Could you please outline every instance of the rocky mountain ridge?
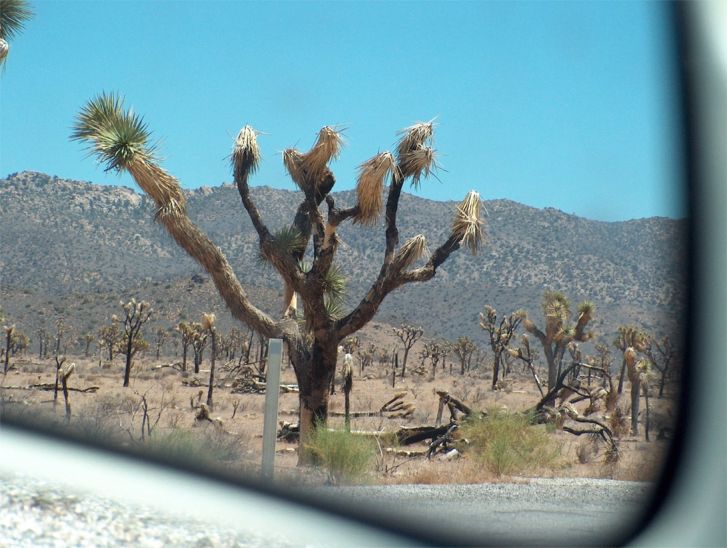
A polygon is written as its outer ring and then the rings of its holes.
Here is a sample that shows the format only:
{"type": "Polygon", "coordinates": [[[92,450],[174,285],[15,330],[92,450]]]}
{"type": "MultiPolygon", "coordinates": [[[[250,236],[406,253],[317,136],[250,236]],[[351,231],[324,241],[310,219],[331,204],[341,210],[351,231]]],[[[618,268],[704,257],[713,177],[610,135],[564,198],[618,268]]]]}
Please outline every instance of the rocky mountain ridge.
{"type": "MultiPolygon", "coordinates": [[[[684,269],[687,221],[659,217],[621,222],[592,221],[550,208],[540,210],[507,200],[485,201],[488,242],[477,257],[460,249],[438,271],[435,280],[398,289],[385,302],[376,320],[393,323],[404,321],[422,324],[430,333],[454,339],[461,334],[483,338],[476,319],[485,304],[492,304],[504,313],[523,307],[539,319],[539,305],[544,289],[563,290],[573,301],[592,300],[598,308],[596,328],[607,337],[619,323],[635,322],[662,333],[675,330],[681,320],[686,299],[684,269]]],[[[99,303],[147,292],[162,303],[178,302],[178,311],[188,309],[191,302],[171,293],[197,275],[206,278],[200,267],[187,257],[154,221],[153,203],[132,189],[67,180],[33,172],[21,172],[0,180],[0,287],[3,310],[18,323],[37,325],[66,310],[71,322],[87,324],[103,320],[100,305],[76,309],[83,299],[99,303]]],[[[241,281],[263,308],[273,313],[281,306],[277,273],[257,260],[257,238],[232,184],[188,191],[189,215],[228,256],[241,281]]],[[[378,272],[383,254],[383,224],[369,229],[348,224],[340,230],[341,241],[337,261],[348,278],[347,304],[352,307],[361,299],[378,272]]],[[[456,202],[436,202],[405,193],[399,206],[400,241],[419,233],[426,235],[431,250],[446,238],[456,202]]],[[[300,193],[261,186],[252,188],[253,198],[272,231],[288,224],[298,204],[300,193]]],[[[354,205],[353,190],[334,194],[338,206],[354,205]]],[[[195,305],[223,309],[213,290],[205,297],[218,302],[195,305]]]]}

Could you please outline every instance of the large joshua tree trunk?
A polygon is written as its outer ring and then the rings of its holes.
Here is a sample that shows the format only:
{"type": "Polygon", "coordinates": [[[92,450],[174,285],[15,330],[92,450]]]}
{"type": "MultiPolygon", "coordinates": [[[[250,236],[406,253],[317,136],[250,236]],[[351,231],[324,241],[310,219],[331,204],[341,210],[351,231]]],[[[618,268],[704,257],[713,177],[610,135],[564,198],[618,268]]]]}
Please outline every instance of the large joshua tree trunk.
{"type": "Polygon", "coordinates": [[[232,153],[233,176],[243,205],[258,236],[261,255],[279,272],[284,290],[283,311],[280,318],[273,318],[252,304],[222,251],[187,217],[185,197],[177,180],[156,165],[153,149],[148,146],[149,133],[142,119],[124,108],[120,99],[113,95],[101,95],[88,103],[77,118],[73,138],[88,142],[94,153],[112,169],[128,171],[143,191],[153,199],[157,207],[156,217],[174,241],[206,270],[233,316],[267,338],[280,338],[285,342],[300,388],[301,463],[311,461],[305,443],[316,423],[324,423],[328,414],[328,390],[335,368],[338,344],[371,321],[387,294],[405,284],[429,280],[454,251],[465,245],[475,254],[483,239],[479,194],[473,191],[457,206],[449,237],[416,269],[413,264],[427,256],[425,236],[415,236],[400,246],[396,221],[401,191],[407,178],[417,187],[435,166],[433,150],[430,145],[433,132],[432,123],[420,123],[404,130],[395,155],[388,152],[378,154],[361,165],[356,192],[356,206],[338,210],[330,193],[336,181],[327,164],[340,152],[341,136],[330,127],[323,127],[313,148],[304,154],[292,148],[283,152],[284,163],[291,177],[304,195],[290,227],[271,234],[263,221],[250,195],[248,178],[256,169],[260,159],[255,130],[246,125],[238,134],[232,153]],[[345,221],[374,225],[384,209],[383,197],[387,177],[390,181],[385,210],[386,225],[384,258],[378,275],[367,294],[353,310],[344,314],[334,260],[338,245],[337,227],[345,221]],[[305,326],[297,322],[296,294],[302,304],[305,326]],[[302,266],[302,260],[311,243],[313,261],[307,269],[302,266]],[[329,210],[326,220],[318,207],[325,201],[329,210]]]}

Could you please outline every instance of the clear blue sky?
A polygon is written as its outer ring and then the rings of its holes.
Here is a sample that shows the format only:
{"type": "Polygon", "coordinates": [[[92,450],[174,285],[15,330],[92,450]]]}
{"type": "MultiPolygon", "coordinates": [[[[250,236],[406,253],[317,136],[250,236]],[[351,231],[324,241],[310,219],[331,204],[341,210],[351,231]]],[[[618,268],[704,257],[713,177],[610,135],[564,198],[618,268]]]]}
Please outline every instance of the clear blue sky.
{"type": "Polygon", "coordinates": [[[227,157],[238,128],[248,123],[267,134],[259,138],[265,161],[253,183],[292,189],[278,153],[289,146],[307,149],[322,125],[345,125],[346,148],[333,166],[340,190],[354,187],[356,166],[379,150],[393,149],[397,130],[419,120],[437,119],[436,147],[444,170],[424,183],[417,194],[432,199],[459,199],[473,187],[485,198],[507,198],[538,207],[550,206],[594,219],[619,220],[650,216],[683,216],[674,99],[675,77],[665,55],[670,49],[666,5],[655,2],[506,2],[431,3],[345,2],[252,3],[233,2],[31,1],[36,15],[13,43],[1,81],[0,177],[21,170],[37,170],[67,178],[133,186],[131,178],[106,173],[68,138],[75,114],[87,100],[102,91],[118,91],[145,118],[159,141],[164,166],[188,188],[231,181],[227,157]]]}

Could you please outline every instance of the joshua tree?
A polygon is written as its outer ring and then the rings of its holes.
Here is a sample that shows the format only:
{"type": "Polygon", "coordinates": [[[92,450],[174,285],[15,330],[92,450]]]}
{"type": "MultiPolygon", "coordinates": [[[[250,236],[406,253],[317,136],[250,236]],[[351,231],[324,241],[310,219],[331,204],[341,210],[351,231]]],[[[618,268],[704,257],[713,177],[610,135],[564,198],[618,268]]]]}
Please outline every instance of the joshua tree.
{"type": "Polygon", "coordinates": [[[400,378],[404,378],[406,370],[406,366],[409,352],[417,341],[423,336],[423,329],[420,327],[402,323],[400,327],[394,327],[394,333],[403,342],[404,351],[401,368],[400,378]]]}
{"type": "MultiPolygon", "coordinates": [[[[273,266],[282,279],[284,299],[279,318],[272,317],[253,305],[235,275],[225,255],[187,216],[185,197],[177,180],[159,167],[146,125],[141,117],[123,107],[121,99],[113,95],[102,94],[88,103],[78,116],[72,138],[86,142],[107,169],[129,172],[143,191],[151,197],[157,206],[156,218],[178,244],[206,270],[234,317],[269,338],[281,338],[285,342],[299,385],[300,427],[302,447],[316,423],[324,423],[328,414],[329,387],[335,368],[338,344],[370,322],[389,293],[405,284],[430,280],[451,254],[463,246],[476,252],[483,239],[479,194],[473,192],[457,207],[450,235],[419,267],[414,264],[426,255],[426,239],[420,234],[399,245],[397,215],[403,184],[409,179],[416,188],[435,166],[434,151],[429,145],[433,134],[433,123],[419,123],[403,131],[395,153],[379,153],[361,165],[356,189],[357,203],[349,208],[338,208],[330,194],[336,181],[327,164],[338,155],[342,141],[340,134],[331,127],[323,127],[312,150],[305,153],[290,148],[283,152],[283,161],[292,179],[302,191],[302,199],[290,226],[273,233],[269,230],[252,199],[248,181],[260,162],[256,131],[247,125],[238,133],[231,156],[233,176],[244,207],[258,236],[261,255],[273,266]],[[338,246],[337,228],[347,221],[371,225],[376,223],[384,206],[384,188],[387,176],[390,180],[385,209],[384,259],[377,278],[361,301],[347,313],[330,298],[330,275],[338,246]],[[312,242],[311,264],[307,266],[301,261],[312,242]],[[302,301],[303,322],[298,323],[297,297],[302,301]],[[328,209],[326,219],[319,207],[325,200],[328,209]]],[[[301,461],[309,460],[310,452],[301,451],[301,461]]]]}
{"type": "Polygon", "coordinates": [[[204,328],[202,324],[192,322],[190,326],[192,333],[191,343],[193,350],[194,373],[199,373],[204,351],[207,345],[209,334],[208,330],[204,328]]]}
{"type": "Polygon", "coordinates": [[[0,66],[3,65],[10,49],[8,41],[14,38],[17,33],[23,28],[24,24],[33,14],[25,0],[0,0],[0,66]]]}
{"type": "Polygon", "coordinates": [[[494,355],[493,360],[492,390],[496,390],[499,377],[500,367],[503,362],[503,354],[507,349],[511,339],[519,325],[526,316],[523,311],[517,311],[499,320],[496,309],[489,305],[486,305],[483,313],[480,313],[480,327],[484,330],[488,332],[490,345],[494,355]]]}
{"type": "Polygon", "coordinates": [[[157,360],[159,360],[160,356],[161,349],[168,335],[168,333],[166,329],[162,327],[158,327],[155,332],[156,338],[156,353],[155,355],[157,360]]]}
{"type": "Polygon", "coordinates": [[[618,337],[613,341],[613,345],[622,352],[623,358],[620,372],[617,393],[621,394],[623,389],[625,374],[628,365],[628,361],[636,361],[637,352],[644,352],[647,346],[649,338],[647,334],[637,327],[628,325],[623,325],[618,328],[618,337]]]}
{"type": "Polygon", "coordinates": [[[15,331],[15,325],[8,326],[4,326],[5,335],[6,335],[5,347],[5,351],[3,373],[6,374],[9,368],[9,360],[11,351],[11,347],[12,339],[14,335],[15,331]]]}
{"type": "Polygon", "coordinates": [[[61,349],[62,341],[63,337],[69,329],[62,318],[56,321],[56,327],[55,350],[55,356],[61,355],[61,349]]]}
{"type": "Polygon", "coordinates": [[[344,361],[342,372],[343,382],[342,388],[344,393],[344,401],[345,429],[350,432],[350,395],[353,385],[353,373],[352,360],[348,359],[344,361]]]}
{"type": "Polygon", "coordinates": [[[16,329],[12,337],[10,349],[13,356],[18,354],[23,355],[26,353],[31,341],[28,336],[24,333],[16,329]]]}
{"type": "MultiPolygon", "coordinates": [[[[649,361],[645,359],[635,361],[635,353],[626,352],[625,359],[629,379],[631,386],[631,430],[634,435],[638,435],[638,419],[640,404],[640,394],[643,382],[644,391],[648,390],[649,361]]],[[[647,442],[648,440],[648,429],[647,431],[647,442]]]]}
{"type": "Polygon", "coordinates": [[[110,325],[101,327],[99,330],[99,345],[106,351],[109,361],[113,361],[114,354],[121,344],[122,339],[118,322],[118,318],[116,315],[112,315],[110,325]]]}
{"type": "Polygon", "coordinates": [[[84,345],[84,357],[89,357],[90,349],[90,345],[96,338],[95,334],[91,333],[92,332],[87,332],[82,336],[81,340],[84,345]]]}
{"type": "MultiPolygon", "coordinates": [[[[578,314],[573,325],[569,322],[571,314],[569,301],[562,293],[553,291],[546,291],[541,304],[542,311],[545,319],[545,326],[543,330],[539,328],[526,316],[523,323],[526,330],[537,337],[543,347],[544,353],[548,366],[548,387],[551,391],[556,384],[561,372],[563,356],[569,343],[573,341],[582,342],[590,340],[594,333],[586,331],[588,324],[591,320],[595,311],[595,305],[590,302],[583,302],[578,305],[578,314]]],[[[553,405],[555,393],[553,395],[553,401],[545,402],[549,405],[553,405]]]]}
{"type": "Polygon", "coordinates": [[[54,387],[53,406],[56,407],[57,403],[58,395],[59,381],[61,377],[60,372],[62,367],[66,360],[66,356],[60,356],[56,355],[54,357],[56,365],[56,371],[54,387]]]}
{"type": "Polygon", "coordinates": [[[475,343],[467,337],[459,337],[453,346],[454,353],[459,359],[461,367],[461,374],[464,375],[465,371],[470,368],[472,356],[476,349],[475,343]]]}
{"type": "Polygon", "coordinates": [[[182,352],[182,371],[187,371],[187,359],[188,349],[194,337],[195,332],[189,322],[181,321],[175,329],[179,332],[181,340],[182,352]]]}
{"type": "Polygon", "coordinates": [[[213,405],[213,393],[214,381],[215,365],[217,349],[217,340],[216,321],[215,314],[211,313],[203,314],[201,325],[202,329],[206,331],[209,335],[211,342],[210,373],[207,400],[207,405],[212,411],[213,405]]]}
{"type": "Polygon", "coordinates": [[[140,351],[148,348],[148,344],[142,337],[140,332],[141,328],[150,318],[152,313],[152,309],[147,301],[143,301],[137,302],[133,297],[128,303],[121,303],[125,315],[124,322],[123,350],[126,357],[123,387],[129,387],[130,374],[134,356],[140,351]]]}
{"type": "Polygon", "coordinates": [[[47,334],[44,328],[39,328],[37,331],[39,347],[38,354],[39,359],[42,359],[44,356],[44,345],[47,335],[47,334]]]}

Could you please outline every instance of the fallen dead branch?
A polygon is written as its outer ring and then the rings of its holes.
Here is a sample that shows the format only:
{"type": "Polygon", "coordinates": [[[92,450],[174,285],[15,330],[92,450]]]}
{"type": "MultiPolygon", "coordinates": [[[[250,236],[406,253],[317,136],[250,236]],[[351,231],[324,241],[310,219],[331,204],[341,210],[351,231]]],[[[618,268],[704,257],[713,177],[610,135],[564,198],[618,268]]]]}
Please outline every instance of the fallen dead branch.
{"type": "MultiPolygon", "coordinates": [[[[53,391],[55,390],[55,383],[39,383],[23,386],[4,386],[0,387],[0,390],[30,390],[53,391]]],[[[85,393],[94,393],[101,388],[98,386],[91,386],[84,388],[78,388],[68,387],[67,390],[70,391],[85,393]]]]}
{"type": "MultiPolygon", "coordinates": [[[[407,403],[402,399],[408,394],[404,391],[398,393],[391,399],[382,405],[378,411],[349,412],[348,417],[353,418],[377,417],[396,418],[405,418],[411,416],[417,408],[411,403],[407,403]]],[[[344,416],[347,414],[340,412],[329,412],[330,416],[344,416]]]]}

